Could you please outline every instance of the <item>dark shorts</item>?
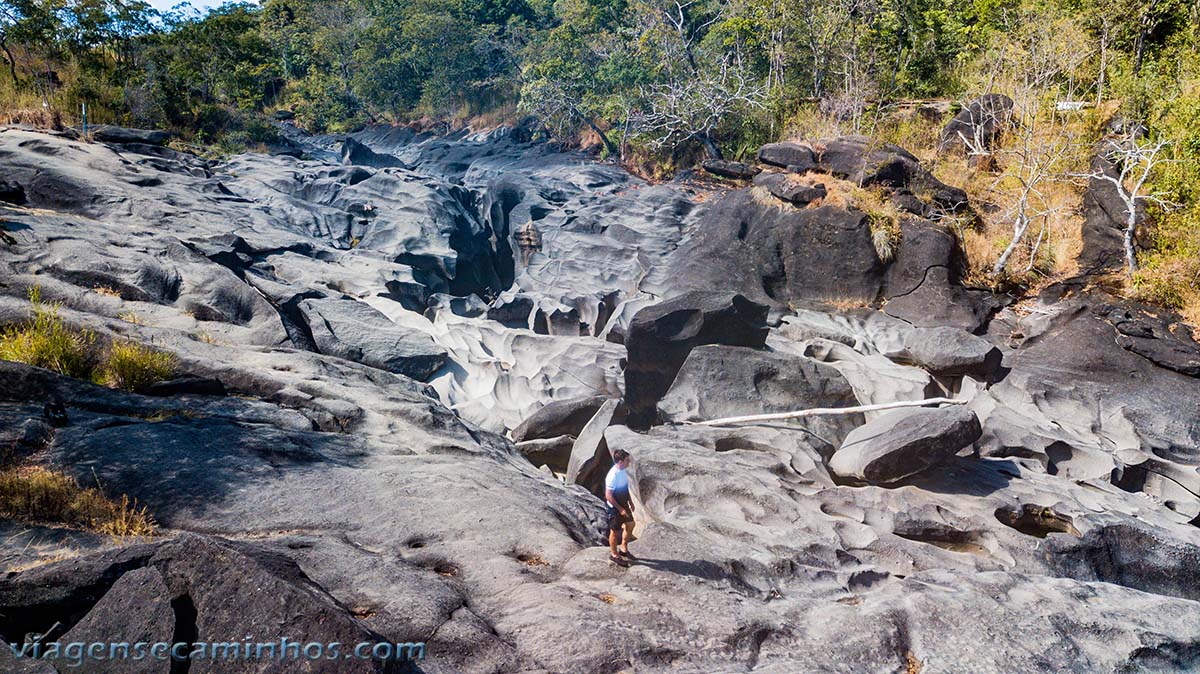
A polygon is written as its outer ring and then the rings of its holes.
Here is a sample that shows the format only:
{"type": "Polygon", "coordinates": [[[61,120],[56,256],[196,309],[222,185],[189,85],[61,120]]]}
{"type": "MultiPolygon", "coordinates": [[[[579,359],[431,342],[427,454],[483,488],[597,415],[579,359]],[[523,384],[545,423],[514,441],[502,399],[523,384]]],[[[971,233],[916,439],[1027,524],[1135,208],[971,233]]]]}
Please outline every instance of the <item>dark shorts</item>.
{"type": "Polygon", "coordinates": [[[621,532],[626,523],[632,521],[629,509],[629,505],[626,501],[621,504],[626,510],[627,516],[623,518],[617,509],[610,504],[607,505],[607,513],[608,527],[609,531],[621,532]]]}

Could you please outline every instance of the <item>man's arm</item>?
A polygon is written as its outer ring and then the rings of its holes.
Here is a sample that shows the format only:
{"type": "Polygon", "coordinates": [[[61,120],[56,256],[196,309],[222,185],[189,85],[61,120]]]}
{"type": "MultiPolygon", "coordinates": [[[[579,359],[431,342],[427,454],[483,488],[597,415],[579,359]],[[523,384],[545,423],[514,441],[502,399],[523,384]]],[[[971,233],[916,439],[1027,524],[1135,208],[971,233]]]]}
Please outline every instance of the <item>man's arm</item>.
{"type": "Polygon", "coordinates": [[[605,493],[606,501],[619,511],[620,515],[625,516],[626,512],[624,508],[614,497],[612,489],[606,489],[605,493]]]}

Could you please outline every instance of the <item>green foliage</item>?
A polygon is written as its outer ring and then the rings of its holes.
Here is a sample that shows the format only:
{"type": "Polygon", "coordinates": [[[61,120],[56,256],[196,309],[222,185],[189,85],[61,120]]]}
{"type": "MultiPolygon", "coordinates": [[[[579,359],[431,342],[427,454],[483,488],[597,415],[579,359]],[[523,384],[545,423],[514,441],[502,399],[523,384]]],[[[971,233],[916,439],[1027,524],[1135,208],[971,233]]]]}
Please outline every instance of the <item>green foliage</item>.
{"type": "Polygon", "coordinates": [[[151,349],[136,343],[117,341],[109,347],[105,361],[95,374],[97,382],[110,387],[131,391],[142,391],[155,383],[170,379],[177,367],[174,357],[169,354],[151,349]]]}
{"type": "MultiPolygon", "coordinates": [[[[172,378],[177,368],[177,361],[173,356],[133,342],[117,341],[102,350],[97,348],[96,334],[86,330],[75,330],[66,325],[58,313],[62,305],[42,303],[40,288],[34,287],[28,291],[33,315],[28,321],[0,331],[0,358],[47,369],[72,377],[91,380],[106,386],[132,391],[140,391],[157,382],[172,378]]],[[[136,319],[136,315],[124,314],[123,319],[136,319]]]]}
{"type": "Polygon", "coordinates": [[[1167,148],[1167,161],[1161,162],[1153,182],[1153,189],[1163,202],[1151,208],[1153,223],[1151,248],[1140,256],[1141,267],[1134,279],[1134,290],[1140,298],[1180,311],[1195,324],[1200,317],[1200,88],[1200,69],[1193,63],[1186,66],[1187,76],[1180,79],[1178,86],[1186,93],[1152,100],[1148,105],[1152,134],[1171,143],[1167,148]]]}
{"type": "Polygon", "coordinates": [[[271,141],[265,116],[286,107],[311,131],[345,132],[373,122],[401,122],[420,117],[457,118],[513,107],[540,117],[555,134],[566,139],[582,132],[606,135],[608,149],[689,158],[702,147],[742,157],[754,144],[778,137],[805,106],[837,121],[841,130],[870,131],[875,104],[905,97],[961,97],[1016,84],[993,77],[1005,60],[1060,60],[1046,90],[1073,99],[1117,97],[1131,116],[1148,119],[1188,76],[1198,47],[1194,3],[1184,0],[1023,0],[692,0],[682,4],[661,0],[264,0],[260,5],[232,3],[204,14],[184,10],[161,13],[137,0],[13,0],[0,4],[0,94],[17,106],[55,109],[71,118],[86,101],[93,122],[171,127],[192,142],[213,142],[232,150],[271,141]],[[676,95],[690,87],[704,94],[690,100],[676,95]]]}
{"type": "Polygon", "coordinates": [[[18,362],[51,370],[72,377],[87,378],[91,375],[92,363],[91,350],[95,342],[95,336],[87,331],[74,331],[66,325],[58,313],[60,305],[42,303],[39,287],[29,289],[29,294],[33,315],[27,322],[4,329],[0,334],[0,359],[18,362]]]}

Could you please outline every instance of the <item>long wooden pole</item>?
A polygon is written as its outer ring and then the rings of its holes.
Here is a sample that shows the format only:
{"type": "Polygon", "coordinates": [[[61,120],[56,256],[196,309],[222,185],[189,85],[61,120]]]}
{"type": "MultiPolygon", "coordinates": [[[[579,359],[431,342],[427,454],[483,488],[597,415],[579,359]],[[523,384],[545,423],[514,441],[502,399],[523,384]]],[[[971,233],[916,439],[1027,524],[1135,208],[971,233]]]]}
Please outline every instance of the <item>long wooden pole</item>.
{"type": "Polygon", "coordinates": [[[922,407],[932,405],[956,405],[967,404],[968,400],[940,397],[928,399],[856,406],[839,408],[819,408],[797,411],[722,418],[698,422],[683,422],[690,425],[715,426],[766,421],[774,421],[816,416],[858,413],[913,407],[922,407]]]}

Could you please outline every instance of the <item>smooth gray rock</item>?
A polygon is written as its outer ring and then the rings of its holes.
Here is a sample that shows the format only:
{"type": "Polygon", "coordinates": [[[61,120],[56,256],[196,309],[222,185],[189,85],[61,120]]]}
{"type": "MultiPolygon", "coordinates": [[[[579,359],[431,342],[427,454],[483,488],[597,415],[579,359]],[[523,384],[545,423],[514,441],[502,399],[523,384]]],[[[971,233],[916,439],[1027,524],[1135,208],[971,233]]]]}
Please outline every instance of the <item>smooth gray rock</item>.
{"type": "Polygon", "coordinates": [[[961,152],[982,151],[990,150],[1012,123],[1014,112],[1014,101],[1007,96],[993,93],[984,95],[971,101],[960,110],[944,128],[941,135],[941,151],[957,150],[961,152]]]}
{"type": "Polygon", "coordinates": [[[613,463],[611,454],[605,441],[605,430],[612,424],[620,401],[606,400],[579,433],[572,446],[565,479],[570,483],[579,484],[598,496],[603,494],[605,476],[613,463]]]}
{"type": "Polygon", "coordinates": [[[874,246],[868,214],[828,204],[798,209],[754,188],[726,192],[707,207],[702,221],[691,229],[667,262],[648,276],[654,287],[672,295],[688,290],[737,292],[757,302],[779,305],[808,300],[867,305],[879,298],[886,269],[874,246]]]}
{"type": "Polygon", "coordinates": [[[546,439],[564,435],[576,437],[607,399],[603,396],[587,396],[579,398],[556,400],[548,403],[511,431],[512,441],[519,443],[527,440],[546,439]]]}
{"type": "Polygon", "coordinates": [[[908,218],[901,221],[901,245],[885,277],[884,292],[887,301],[882,311],[919,327],[955,327],[973,333],[979,331],[996,311],[1009,300],[986,291],[963,287],[966,259],[955,234],[943,226],[920,219],[908,218]]]}
{"type": "Polygon", "coordinates": [[[814,154],[811,148],[803,144],[791,142],[769,144],[762,146],[757,153],[757,158],[759,162],[783,168],[789,168],[798,172],[804,172],[810,170],[816,166],[814,154]]]}
{"type": "Polygon", "coordinates": [[[139,129],[107,125],[93,127],[88,130],[94,140],[106,143],[125,144],[132,144],[163,145],[170,139],[171,135],[168,131],[139,129]]]}
{"type": "MultiPolygon", "coordinates": [[[[702,195],[691,182],[649,185],[622,170],[532,139],[531,128],[445,135],[378,126],[352,135],[358,143],[413,168],[342,165],[343,136],[310,137],[286,125],[279,131],[307,157],[245,155],[217,165],[158,146],[89,144],[21,129],[0,130],[0,173],[27,201],[4,214],[14,240],[0,257],[0,325],[27,319],[26,288],[37,284],[68,325],[173,352],[183,375],[220,382],[231,395],[134,396],[14,363],[0,363],[0,439],[17,442],[19,454],[149,507],[164,536],[146,547],[93,534],[10,523],[0,537],[0,561],[27,570],[1,580],[0,632],[9,641],[65,613],[69,629],[89,616],[105,631],[163,622],[151,572],[173,593],[187,581],[217,630],[239,640],[249,620],[282,637],[274,597],[303,608],[298,626],[353,626],[390,641],[428,641],[425,672],[728,671],[927,671],[1186,671],[1199,665],[1200,617],[1192,579],[1200,540],[1195,378],[1188,376],[1187,344],[1170,326],[1091,292],[1049,292],[1016,311],[998,310],[990,293],[964,288],[952,233],[917,218],[903,219],[900,249],[891,263],[880,261],[851,210],[793,207],[758,188],[702,195]],[[643,435],[604,417],[580,432],[577,479],[596,489],[612,448],[632,451],[639,564],[623,570],[608,563],[600,498],[535,466],[530,459],[564,462],[568,436],[513,445],[501,436],[551,402],[595,396],[621,400],[626,367],[655,368],[682,352],[660,391],[666,393],[689,354],[720,327],[754,339],[752,354],[816,361],[838,371],[864,404],[956,394],[984,421],[979,456],[951,456],[893,489],[834,480],[827,463],[850,429],[842,418],[723,428],[660,424],[643,435]],[[425,334],[449,355],[428,383],[318,351],[299,303],[306,300],[363,303],[404,334],[425,334]],[[915,326],[981,333],[1004,353],[1004,367],[990,387],[913,368],[903,346],[915,326]],[[648,343],[636,315],[694,290],[751,298],[753,320],[699,307],[658,316],[648,343]],[[187,543],[160,568],[147,560],[186,530],[241,542],[187,543]],[[70,421],[58,427],[38,419],[52,396],[61,396],[70,421]],[[116,577],[137,572],[147,583],[121,587],[116,577]],[[113,287],[93,290],[90,270],[113,287]]],[[[883,195],[947,209],[953,193],[926,181],[902,152],[847,139],[806,170],[869,178],[883,195]]],[[[0,647],[0,671],[47,668],[13,661],[0,647]]],[[[721,401],[694,381],[695,400],[721,401]]]]}
{"type": "MultiPolygon", "coordinates": [[[[858,404],[853,389],[842,375],[833,367],[808,358],[731,346],[699,346],[690,352],[668,391],[658,405],[659,417],[668,424],[756,414],[793,411],[817,407],[844,407],[858,404]]],[[[843,422],[853,425],[856,421],[853,414],[843,422]]]]}
{"type": "Polygon", "coordinates": [[[571,454],[576,438],[568,434],[551,438],[528,440],[515,443],[515,449],[532,464],[539,467],[546,466],[553,472],[564,473],[568,471],[571,454]]]}
{"type": "Polygon", "coordinates": [[[628,363],[625,369],[625,400],[629,410],[630,424],[637,427],[650,426],[656,419],[655,405],[667,390],[692,349],[697,346],[708,344],[757,347],[764,343],[767,335],[766,319],[767,307],[735,294],[692,292],[638,311],[631,322],[625,344],[628,355],[628,363]]]}
{"type": "Polygon", "coordinates": [[[714,175],[721,177],[734,179],[745,180],[752,178],[760,172],[762,168],[744,163],[725,160],[709,160],[702,163],[704,170],[714,175]]]}
{"type": "MultiPolygon", "coordinates": [[[[312,583],[293,561],[255,546],[202,536],[185,535],[177,539],[135,548],[137,554],[105,553],[31,571],[0,580],[0,607],[7,616],[21,610],[27,628],[46,631],[58,617],[73,622],[63,641],[193,641],[207,634],[213,641],[232,642],[234,633],[262,642],[279,641],[276,632],[282,624],[295,633],[294,641],[353,644],[384,639],[350,615],[333,598],[312,583]]],[[[124,672],[163,671],[163,661],[130,659],[88,664],[87,671],[124,672]]],[[[339,672],[386,672],[395,666],[380,661],[347,659],[339,665],[339,672]]],[[[238,659],[237,672],[276,672],[286,659],[238,659]]],[[[191,661],[189,671],[209,672],[228,671],[230,666],[218,657],[191,661]]]]}
{"type": "Polygon", "coordinates": [[[850,432],[829,461],[829,468],[841,477],[876,484],[892,483],[921,472],[946,460],[979,439],[983,431],[974,412],[961,405],[937,409],[902,409],[891,412],[850,432]]]}
{"type": "Polygon", "coordinates": [[[956,328],[942,327],[938,328],[919,328],[907,333],[904,339],[905,354],[918,365],[935,375],[944,376],[969,375],[981,379],[988,379],[995,375],[1002,362],[1002,352],[986,340],[956,328]]]}
{"type": "Polygon", "coordinates": [[[298,309],[305,319],[318,349],[323,353],[344,358],[399,374],[403,374],[419,381],[426,379],[446,362],[446,353],[428,335],[405,330],[388,320],[384,315],[367,305],[350,299],[306,299],[299,302],[298,309]]]}
{"type": "MultiPolygon", "coordinates": [[[[150,567],[142,567],[123,573],[78,623],[58,639],[62,643],[123,643],[134,644],[173,643],[177,634],[187,634],[187,627],[181,623],[177,632],[176,613],[172,604],[172,593],[157,570],[150,567]]],[[[150,657],[142,659],[114,657],[110,659],[111,652],[104,652],[101,659],[85,658],[86,671],[100,673],[157,673],[170,671],[170,664],[150,657]]]]}

